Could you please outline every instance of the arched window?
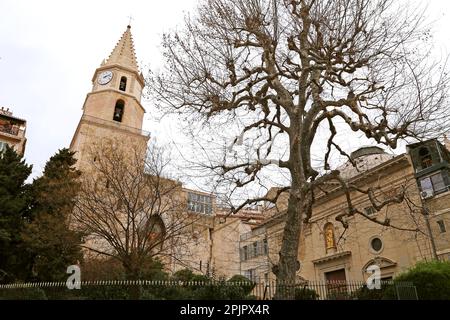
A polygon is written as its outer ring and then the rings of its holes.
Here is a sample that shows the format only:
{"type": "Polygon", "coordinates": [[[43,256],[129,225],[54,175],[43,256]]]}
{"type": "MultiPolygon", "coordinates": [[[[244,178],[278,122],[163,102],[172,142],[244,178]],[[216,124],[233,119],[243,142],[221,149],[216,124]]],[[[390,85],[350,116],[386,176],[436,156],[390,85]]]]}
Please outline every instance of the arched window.
{"type": "Polygon", "coordinates": [[[124,107],[125,103],[123,100],[118,100],[116,103],[113,118],[114,121],[122,122],[123,112],[124,114],[124,107]]]}
{"type": "Polygon", "coordinates": [[[422,169],[428,168],[429,167],[433,164],[431,155],[429,149],[426,147],[421,147],[419,151],[420,164],[422,169]]]}
{"type": "Polygon", "coordinates": [[[120,80],[119,90],[124,91],[126,91],[127,79],[125,76],[122,76],[120,80]]]}
{"type": "Polygon", "coordinates": [[[325,245],[327,250],[329,249],[336,248],[334,232],[334,227],[332,223],[327,223],[324,228],[324,233],[325,245]]]}
{"type": "Polygon", "coordinates": [[[151,244],[157,242],[162,241],[165,235],[166,231],[164,223],[160,217],[158,216],[152,216],[149,218],[147,230],[148,232],[148,240],[151,244]]]}

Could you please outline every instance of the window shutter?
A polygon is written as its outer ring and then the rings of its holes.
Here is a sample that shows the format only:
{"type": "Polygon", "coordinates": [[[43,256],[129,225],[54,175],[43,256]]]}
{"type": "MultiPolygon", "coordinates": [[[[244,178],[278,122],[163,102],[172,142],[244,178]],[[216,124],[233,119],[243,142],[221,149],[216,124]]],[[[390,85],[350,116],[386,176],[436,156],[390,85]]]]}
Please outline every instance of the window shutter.
{"type": "Polygon", "coordinates": [[[444,179],[445,186],[449,187],[450,185],[450,181],[449,172],[448,170],[444,170],[440,173],[442,174],[443,181],[444,179]]]}
{"type": "Polygon", "coordinates": [[[411,159],[416,170],[417,171],[421,169],[418,153],[419,152],[419,148],[415,148],[410,151],[411,159]]]}
{"type": "Polygon", "coordinates": [[[264,246],[263,251],[264,249],[264,254],[267,255],[268,253],[268,243],[267,239],[264,239],[263,242],[264,246]]]}

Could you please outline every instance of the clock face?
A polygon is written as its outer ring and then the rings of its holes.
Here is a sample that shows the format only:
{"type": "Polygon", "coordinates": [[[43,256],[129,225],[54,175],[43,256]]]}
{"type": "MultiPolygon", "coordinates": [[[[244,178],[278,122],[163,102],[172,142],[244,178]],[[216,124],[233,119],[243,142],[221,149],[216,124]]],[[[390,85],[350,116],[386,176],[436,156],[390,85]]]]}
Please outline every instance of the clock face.
{"type": "Polygon", "coordinates": [[[112,71],[105,71],[101,73],[98,78],[98,83],[102,85],[104,85],[110,82],[113,76],[113,75],[112,71]]]}

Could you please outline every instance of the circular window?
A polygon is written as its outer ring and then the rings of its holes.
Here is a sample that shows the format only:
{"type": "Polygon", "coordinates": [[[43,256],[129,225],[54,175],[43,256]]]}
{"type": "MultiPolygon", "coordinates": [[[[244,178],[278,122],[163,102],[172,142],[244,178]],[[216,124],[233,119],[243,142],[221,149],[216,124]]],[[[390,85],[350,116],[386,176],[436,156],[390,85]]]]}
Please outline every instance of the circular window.
{"type": "Polygon", "coordinates": [[[383,246],[382,240],[380,238],[376,237],[370,241],[370,243],[371,249],[376,252],[380,252],[382,250],[383,246]]]}

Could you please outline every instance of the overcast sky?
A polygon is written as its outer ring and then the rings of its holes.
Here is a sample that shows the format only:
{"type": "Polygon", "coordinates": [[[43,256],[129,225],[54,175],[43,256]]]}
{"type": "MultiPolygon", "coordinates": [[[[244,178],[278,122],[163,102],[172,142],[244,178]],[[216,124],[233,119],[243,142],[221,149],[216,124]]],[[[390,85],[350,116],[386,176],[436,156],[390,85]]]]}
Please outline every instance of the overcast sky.
{"type": "MultiPolygon", "coordinates": [[[[11,108],[15,116],[27,119],[27,147],[25,155],[27,162],[34,165],[33,176],[40,174],[48,158],[61,148],[68,147],[82,113],[81,109],[87,93],[91,90],[91,80],[94,72],[104,58],[107,58],[124,31],[129,21],[128,16],[132,15],[132,32],[139,64],[145,71],[148,67],[157,68],[161,61],[160,46],[162,33],[182,25],[184,13],[195,8],[196,0],[151,1],[133,0],[122,1],[112,0],[91,0],[61,1],[41,0],[37,1],[13,0],[0,0],[0,106],[11,108]]],[[[428,15],[435,22],[434,33],[436,48],[445,56],[450,48],[450,1],[438,0],[430,0],[428,15]]],[[[163,141],[170,141],[176,133],[176,126],[169,127],[167,123],[162,126],[157,124],[152,116],[152,106],[144,101],[147,112],[145,117],[144,128],[163,141]]]]}

